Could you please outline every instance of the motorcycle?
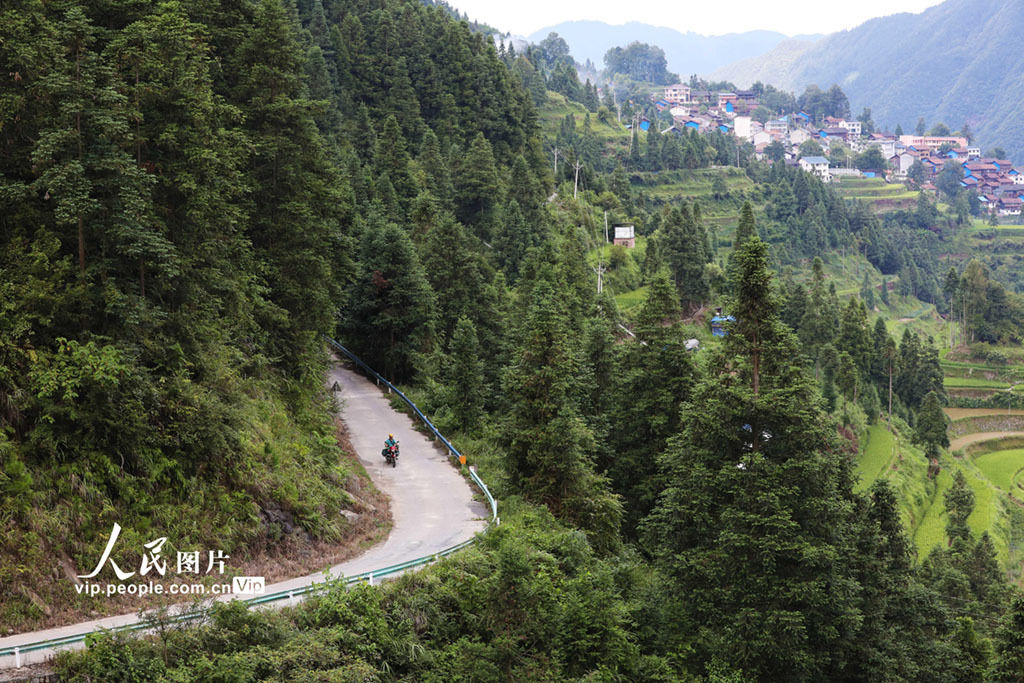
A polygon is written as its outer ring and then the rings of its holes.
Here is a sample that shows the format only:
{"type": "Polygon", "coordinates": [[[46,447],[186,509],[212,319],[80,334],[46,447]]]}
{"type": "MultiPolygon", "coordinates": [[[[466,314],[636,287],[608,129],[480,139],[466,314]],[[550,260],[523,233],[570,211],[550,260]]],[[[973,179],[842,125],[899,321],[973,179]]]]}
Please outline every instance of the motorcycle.
{"type": "Polygon", "coordinates": [[[392,467],[396,467],[399,450],[397,441],[395,444],[382,449],[382,454],[385,459],[386,463],[391,465],[392,467]]]}

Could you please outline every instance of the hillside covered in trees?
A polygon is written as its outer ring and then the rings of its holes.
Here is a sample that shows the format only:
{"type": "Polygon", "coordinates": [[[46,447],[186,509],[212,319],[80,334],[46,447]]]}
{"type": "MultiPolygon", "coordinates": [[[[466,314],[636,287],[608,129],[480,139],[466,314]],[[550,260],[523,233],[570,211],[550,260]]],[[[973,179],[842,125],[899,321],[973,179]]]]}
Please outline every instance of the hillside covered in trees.
{"type": "Polygon", "coordinates": [[[56,666],[70,680],[794,680],[1017,680],[1024,658],[1019,637],[1024,602],[999,565],[993,540],[965,524],[975,504],[962,482],[950,489],[942,546],[920,558],[906,536],[899,492],[884,481],[860,489],[853,470],[860,428],[880,424],[921,444],[906,452],[925,469],[943,447],[945,394],[935,341],[909,329],[896,339],[875,312],[874,297],[902,296],[959,311],[962,333],[1020,340],[1012,319],[1020,304],[977,266],[952,271],[940,263],[935,204],[879,217],[798,170],[761,162],[726,136],[633,134],[616,143],[593,90],[542,49],[501,50],[443,8],[406,0],[326,0],[119,4],[22,0],[1,14],[4,88],[0,97],[0,399],[0,577],[6,587],[0,625],[24,631],[43,619],[38,602],[75,592],[19,568],[63,554],[77,567],[98,555],[111,524],[247,553],[282,541],[262,520],[268,510],[285,510],[305,535],[329,541],[343,535],[343,483],[321,383],[327,357],[320,334],[332,334],[408,391],[493,483],[503,523],[464,553],[387,586],[332,590],[280,613],[220,605],[200,629],[163,629],[152,642],[101,635],[84,654],[63,656],[56,666]],[[848,248],[867,273],[899,284],[840,294],[834,264],[848,248]],[[556,87],[577,89],[588,111],[581,126],[571,113],[543,133],[541,115],[556,87]],[[603,213],[638,228],[643,259],[597,240],[603,213]],[[708,197],[679,199],[662,188],[698,170],[718,179],[708,197]],[[703,319],[714,304],[732,316],[725,336],[713,340],[703,319]],[[640,299],[627,313],[612,295],[629,292],[640,299]]]}

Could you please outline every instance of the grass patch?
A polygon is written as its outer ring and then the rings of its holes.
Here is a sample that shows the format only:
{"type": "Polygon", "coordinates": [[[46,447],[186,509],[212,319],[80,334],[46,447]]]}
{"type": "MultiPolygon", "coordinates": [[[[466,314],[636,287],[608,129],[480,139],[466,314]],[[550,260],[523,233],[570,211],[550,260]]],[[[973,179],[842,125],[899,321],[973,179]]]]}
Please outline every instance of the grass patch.
{"type": "Polygon", "coordinates": [[[859,456],[855,465],[855,472],[858,478],[855,490],[862,491],[866,489],[876,480],[882,477],[890,466],[896,455],[896,443],[892,435],[883,424],[875,424],[868,429],[863,449],[859,456]]]}
{"type": "Polygon", "coordinates": [[[965,377],[947,377],[944,378],[943,383],[946,388],[971,388],[1004,390],[1010,388],[1010,383],[981,378],[965,377]]]}
{"type": "Polygon", "coordinates": [[[1009,492],[1014,490],[1014,481],[1024,473],[1024,449],[1014,449],[989,452],[974,458],[974,464],[991,482],[1003,490],[1009,492]]]}
{"type": "Polygon", "coordinates": [[[945,458],[942,469],[936,479],[936,487],[931,503],[921,523],[914,531],[913,538],[920,558],[924,558],[935,548],[947,545],[945,527],[948,520],[945,510],[944,497],[952,484],[954,472],[959,469],[964,473],[967,482],[975,497],[975,507],[968,520],[968,525],[975,538],[987,531],[993,540],[1000,563],[1004,565],[1009,558],[1009,548],[1006,539],[1006,523],[998,492],[981,472],[970,463],[945,458]]]}
{"type": "Polygon", "coordinates": [[[622,311],[628,311],[639,306],[646,299],[648,288],[646,285],[635,290],[616,295],[614,298],[618,307],[622,311]]]}
{"type": "Polygon", "coordinates": [[[914,544],[917,549],[919,558],[923,559],[936,547],[944,547],[947,542],[945,530],[946,516],[944,506],[944,496],[952,484],[952,475],[947,468],[942,468],[935,480],[935,487],[924,515],[912,534],[914,544]]]}

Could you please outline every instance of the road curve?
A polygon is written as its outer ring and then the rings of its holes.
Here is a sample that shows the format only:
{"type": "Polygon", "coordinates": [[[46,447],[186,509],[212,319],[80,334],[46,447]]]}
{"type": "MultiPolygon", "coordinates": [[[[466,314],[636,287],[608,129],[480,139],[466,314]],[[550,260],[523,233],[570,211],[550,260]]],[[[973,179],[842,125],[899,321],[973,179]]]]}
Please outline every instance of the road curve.
{"type": "Polygon", "coordinates": [[[1004,431],[998,432],[979,432],[965,435],[951,441],[950,446],[951,451],[957,450],[973,444],[993,440],[1014,437],[1024,437],[1024,432],[1004,431]]]}
{"type": "MultiPolygon", "coordinates": [[[[374,383],[345,366],[334,364],[328,374],[328,386],[339,386],[337,394],[353,447],[373,482],[390,498],[393,526],[386,540],[359,555],[330,569],[333,576],[354,575],[430,555],[466,540],[486,528],[487,505],[474,500],[470,485],[453,466],[446,452],[435,448],[432,441],[414,428],[414,419],[391,408],[387,396],[374,383]],[[389,431],[400,441],[400,455],[397,468],[386,465],[380,452],[389,431]]],[[[108,629],[137,623],[139,619],[135,613],[82,622],[72,625],[0,638],[0,649],[89,632],[102,628],[108,629]]],[[[324,580],[323,571],[266,586],[266,594],[292,590],[324,580]]],[[[44,661],[54,654],[53,648],[20,654],[21,665],[44,661]]],[[[15,667],[14,656],[0,657],[0,671],[15,667]]],[[[62,646],[66,649],[81,647],[82,642],[62,646]]]]}

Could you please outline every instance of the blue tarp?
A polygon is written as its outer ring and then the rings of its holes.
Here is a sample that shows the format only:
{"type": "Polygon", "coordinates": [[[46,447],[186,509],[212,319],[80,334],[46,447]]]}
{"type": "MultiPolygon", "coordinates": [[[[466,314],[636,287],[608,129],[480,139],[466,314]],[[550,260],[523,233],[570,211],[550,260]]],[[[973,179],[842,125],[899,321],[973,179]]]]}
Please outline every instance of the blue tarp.
{"type": "Polygon", "coordinates": [[[732,315],[722,316],[717,315],[712,317],[711,324],[713,336],[727,336],[726,325],[728,323],[734,322],[735,318],[732,315]]]}

